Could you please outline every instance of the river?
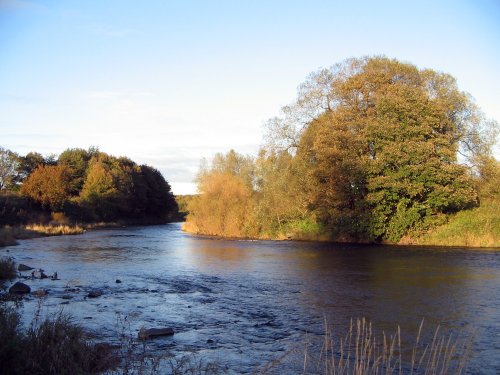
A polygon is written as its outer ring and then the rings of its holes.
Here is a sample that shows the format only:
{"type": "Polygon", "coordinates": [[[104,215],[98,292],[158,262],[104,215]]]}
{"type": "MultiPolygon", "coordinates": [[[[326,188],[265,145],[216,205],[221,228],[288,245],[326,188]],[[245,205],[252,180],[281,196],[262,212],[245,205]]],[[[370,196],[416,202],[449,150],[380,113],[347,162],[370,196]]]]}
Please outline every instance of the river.
{"type": "MultiPolygon", "coordinates": [[[[431,335],[438,324],[444,332],[475,332],[472,356],[468,369],[469,373],[495,374],[500,372],[500,251],[474,249],[353,245],[308,242],[236,241],[197,237],[182,232],[178,223],[168,225],[91,231],[79,236],[48,237],[21,241],[19,245],[0,249],[0,255],[11,255],[17,262],[44,269],[47,274],[57,272],[60,280],[26,280],[33,290],[44,288],[50,290],[40,310],[45,314],[63,311],[71,315],[74,320],[112,342],[123,329],[135,336],[141,327],[174,327],[176,335],[155,340],[148,344],[153,351],[167,351],[173,355],[195,352],[201,357],[221,363],[234,373],[252,372],[312,337],[322,337],[325,320],[335,332],[344,333],[351,318],[367,317],[378,332],[394,333],[398,324],[407,339],[414,337],[423,318],[425,327],[431,335]],[[105,294],[90,300],[86,296],[90,288],[100,288],[105,294]]],[[[32,317],[37,305],[37,297],[26,296],[23,309],[25,321],[32,317]]]]}

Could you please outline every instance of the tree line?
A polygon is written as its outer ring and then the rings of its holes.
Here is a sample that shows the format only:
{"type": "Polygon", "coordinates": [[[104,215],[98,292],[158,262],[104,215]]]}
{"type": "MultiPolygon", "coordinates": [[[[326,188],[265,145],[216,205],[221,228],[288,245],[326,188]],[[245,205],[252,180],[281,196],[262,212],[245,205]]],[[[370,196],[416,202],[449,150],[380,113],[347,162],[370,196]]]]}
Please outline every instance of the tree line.
{"type": "Polygon", "coordinates": [[[312,73],[299,87],[296,102],[282,109],[282,115],[268,121],[265,142],[257,157],[244,156],[232,150],[225,154],[217,154],[210,163],[203,162],[197,177],[199,195],[191,200],[185,229],[191,232],[238,237],[285,238],[326,238],[341,241],[384,241],[397,242],[406,236],[417,235],[446,222],[450,214],[478,206],[484,199],[498,199],[500,180],[500,165],[491,152],[499,127],[495,121],[487,120],[468,94],[459,90],[455,79],[450,75],[384,57],[367,57],[346,60],[329,68],[312,73]]]}
{"type": "Polygon", "coordinates": [[[22,156],[10,150],[0,147],[0,208],[2,219],[0,224],[16,224],[43,220],[43,214],[53,212],[63,213],[70,220],[80,222],[106,222],[121,221],[143,223],[165,222],[174,217],[177,212],[177,205],[168,183],[157,169],[147,165],[139,165],[128,158],[111,156],[92,146],[88,149],[76,148],[67,149],[58,156],[53,155],[46,157],[34,151],[22,156]]]}

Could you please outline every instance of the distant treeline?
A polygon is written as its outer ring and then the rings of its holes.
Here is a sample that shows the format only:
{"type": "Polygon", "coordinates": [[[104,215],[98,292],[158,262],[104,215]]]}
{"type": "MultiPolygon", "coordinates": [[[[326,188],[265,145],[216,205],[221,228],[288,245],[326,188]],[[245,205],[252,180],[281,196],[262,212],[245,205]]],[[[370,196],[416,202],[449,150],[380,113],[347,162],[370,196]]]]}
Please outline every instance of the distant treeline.
{"type": "Polygon", "coordinates": [[[498,200],[500,185],[500,165],[490,152],[499,126],[496,122],[486,120],[469,95],[458,90],[454,77],[384,57],[370,57],[349,60],[311,74],[299,88],[296,102],[283,108],[282,116],[271,119],[268,123],[265,144],[256,158],[239,154],[234,151],[216,156],[201,167],[197,179],[199,195],[189,200],[186,230],[197,233],[237,237],[283,238],[324,238],[342,241],[382,241],[397,242],[409,236],[417,236],[446,222],[450,214],[479,206],[482,197],[498,200]]]}
{"type": "Polygon", "coordinates": [[[58,216],[74,222],[103,222],[156,223],[170,221],[177,213],[177,205],[168,183],[157,169],[146,165],[139,165],[125,157],[114,157],[91,147],[87,150],[79,148],[68,149],[59,155],[46,157],[36,152],[31,152],[23,156],[0,147],[0,225],[11,225],[45,221],[55,212],[64,214],[58,216]]]}

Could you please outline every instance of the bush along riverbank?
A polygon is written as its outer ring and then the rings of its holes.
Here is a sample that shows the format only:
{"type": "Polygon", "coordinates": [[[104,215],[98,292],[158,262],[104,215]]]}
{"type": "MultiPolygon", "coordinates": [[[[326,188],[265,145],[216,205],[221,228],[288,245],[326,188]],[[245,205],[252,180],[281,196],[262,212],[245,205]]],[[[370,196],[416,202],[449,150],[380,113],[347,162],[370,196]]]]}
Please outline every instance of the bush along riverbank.
{"type": "Polygon", "coordinates": [[[476,208],[459,212],[451,216],[446,224],[435,228],[431,230],[419,237],[412,239],[403,240],[402,243],[416,244],[421,245],[448,246],[487,247],[493,247],[500,248],[500,201],[493,199],[486,199],[482,201],[480,206],[476,208]]]}
{"type": "MultiPolygon", "coordinates": [[[[500,199],[486,198],[481,200],[479,207],[461,211],[455,214],[443,217],[443,223],[423,231],[416,230],[408,233],[397,242],[393,242],[386,240],[382,241],[383,244],[392,245],[414,245],[483,248],[500,249],[500,199]]],[[[326,241],[337,242],[348,242],[365,243],[370,241],[356,240],[345,238],[333,237],[325,228],[313,222],[291,222],[284,226],[282,231],[270,233],[257,234],[253,239],[272,240],[326,241]]],[[[217,232],[213,233],[198,227],[187,221],[182,228],[186,232],[198,235],[208,235],[227,238],[238,238],[238,236],[226,236],[217,232]]]]}

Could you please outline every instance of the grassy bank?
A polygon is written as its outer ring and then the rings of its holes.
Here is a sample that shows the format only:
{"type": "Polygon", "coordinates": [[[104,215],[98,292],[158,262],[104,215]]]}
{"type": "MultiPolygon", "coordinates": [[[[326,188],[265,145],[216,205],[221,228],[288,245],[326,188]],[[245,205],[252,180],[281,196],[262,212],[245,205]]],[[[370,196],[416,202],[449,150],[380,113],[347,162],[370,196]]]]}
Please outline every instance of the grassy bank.
{"type": "Polygon", "coordinates": [[[430,231],[422,236],[408,241],[413,244],[426,245],[449,246],[484,247],[500,247],[500,200],[485,199],[480,206],[474,209],[461,211],[450,217],[447,223],[430,231]]]}
{"type": "Polygon", "coordinates": [[[70,235],[81,234],[85,232],[84,228],[78,225],[53,225],[49,224],[45,225],[41,224],[32,224],[25,226],[6,226],[0,229],[0,246],[6,246],[15,245],[17,239],[27,239],[47,236],[70,235]]]}
{"type": "MultiPolygon", "coordinates": [[[[404,237],[398,244],[405,245],[449,246],[468,247],[500,247],[500,199],[483,199],[480,206],[473,209],[461,211],[449,217],[445,224],[439,226],[423,234],[404,237]]],[[[277,240],[322,241],[368,243],[364,241],[353,241],[347,238],[332,238],[323,227],[311,221],[304,220],[289,223],[274,231],[260,233],[250,238],[268,240],[277,240]]],[[[189,220],[184,223],[182,230],[197,235],[205,235],[228,239],[241,238],[249,238],[221,233],[207,233],[189,220]]],[[[385,240],[384,244],[395,244],[385,240]]]]}

